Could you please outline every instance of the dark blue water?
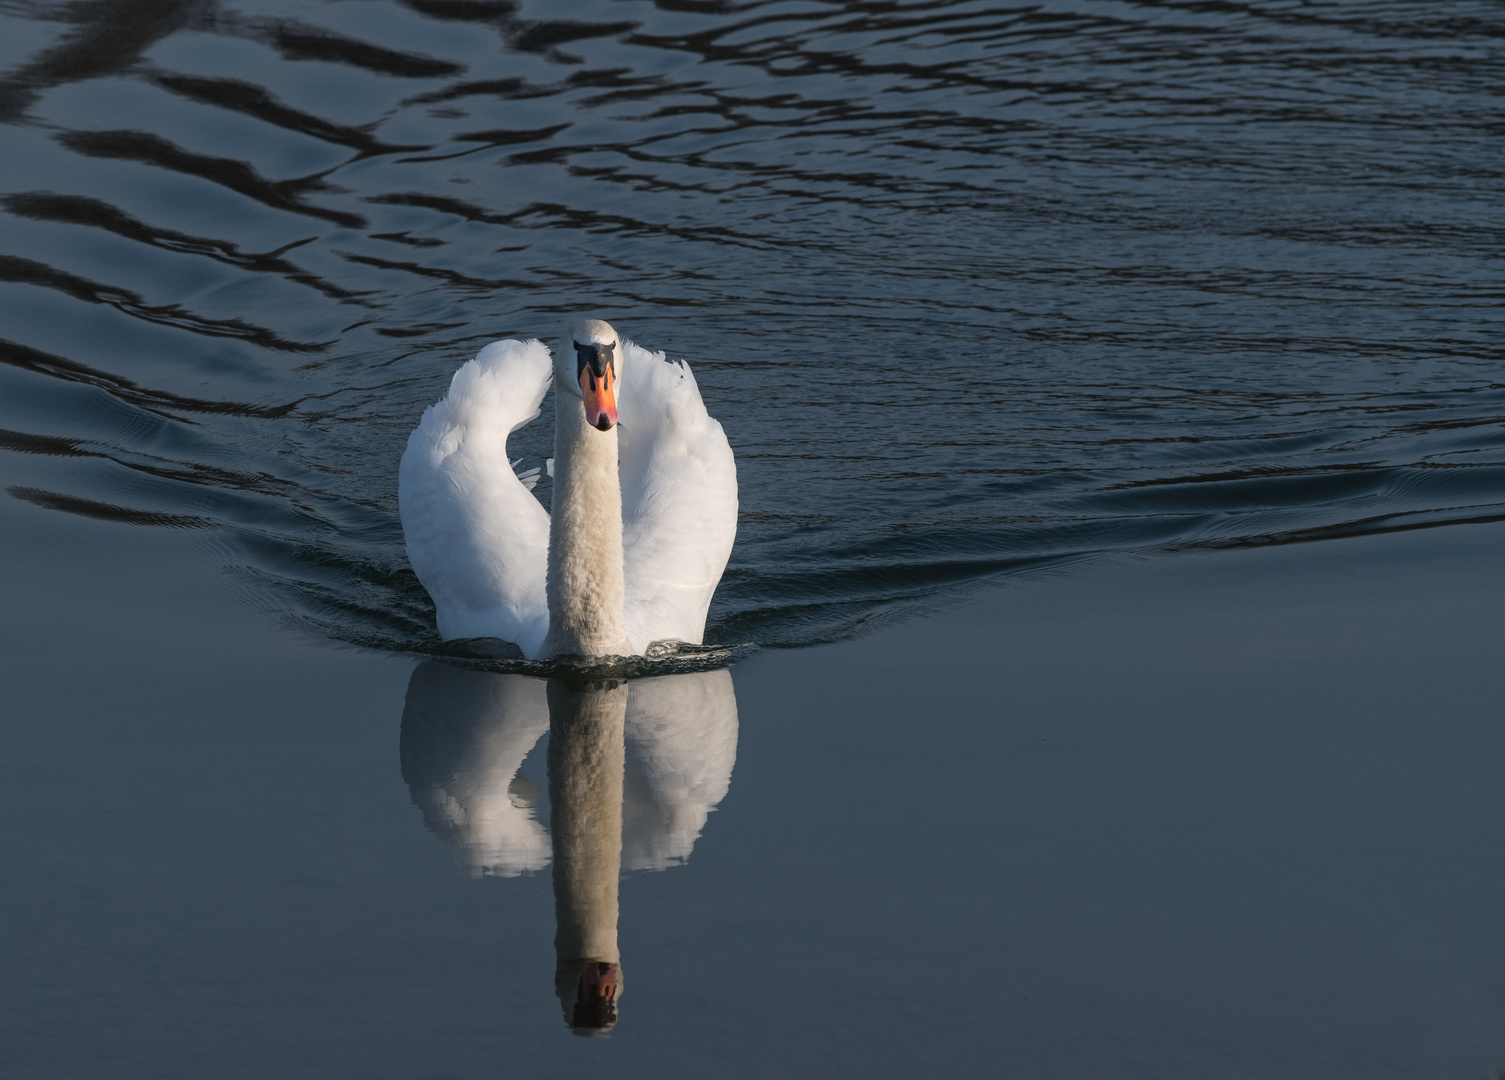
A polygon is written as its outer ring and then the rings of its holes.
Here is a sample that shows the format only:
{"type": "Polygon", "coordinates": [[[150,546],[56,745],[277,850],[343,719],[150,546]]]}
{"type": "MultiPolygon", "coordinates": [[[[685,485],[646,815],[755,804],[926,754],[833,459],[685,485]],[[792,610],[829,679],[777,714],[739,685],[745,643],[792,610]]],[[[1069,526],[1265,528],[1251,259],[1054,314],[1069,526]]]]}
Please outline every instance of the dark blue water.
{"type": "MultiPolygon", "coordinates": [[[[406,565],[395,508],[396,463],[408,432],[460,362],[497,336],[552,336],[577,313],[602,315],[640,343],[689,359],[738,456],[743,511],[736,548],[713,607],[708,641],[791,645],[830,640],[992,579],[1097,556],[1311,540],[1505,517],[1504,145],[1505,9],[1494,3],[570,3],[481,0],[232,5],[205,0],[11,0],[0,7],[0,129],[6,164],[0,196],[0,446],[56,459],[44,484],[10,484],[10,495],[44,507],[154,529],[191,529],[246,601],[341,641],[422,652],[437,645],[430,603],[406,565]]],[[[530,465],[548,452],[545,422],[521,441],[530,465]]]]}
{"type": "MultiPolygon", "coordinates": [[[[0,735],[0,1074],[31,1080],[491,1077],[944,1077],[1424,1080],[1505,1075],[1505,817],[1499,813],[1505,532],[1505,6],[1492,2],[587,2],[514,0],[0,0],[0,735]],[[546,683],[439,658],[431,604],[406,563],[396,511],[396,466],[408,433],[462,361],[499,336],[551,336],[585,313],[690,364],[737,454],[743,517],[696,673],[546,683]],[[610,977],[624,990],[615,1013],[578,998],[610,977]]],[[[549,404],[515,446],[532,467],[550,452],[549,404]]]]}
{"type": "MultiPolygon", "coordinates": [[[[1155,1080],[1494,1078],[1505,1068],[1505,815],[1500,814],[1505,583],[1498,571],[1504,524],[1100,566],[989,592],[982,602],[829,646],[758,652],[731,671],[647,681],[682,686],[714,676],[735,687],[736,729],[700,713],[701,749],[628,717],[624,768],[600,788],[621,795],[621,848],[603,845],[598,871],[622,868],[615,930],[626,987],[608,1039],[579,1039],[566,1028],[573,979],[560,980],[558,859],[578,848],[545,810],[567,773],[538,712],[474,707],[504,701],[514,677],[366,650],[320,646],[221,596],[190,532],[144,530],[0,499],[0,686],[0,1043],[6,1080],[544,1078],[902,1080],[917,1077],[1155,1080]]],[[[9,477],[37,482],[46,460],[25,458],[9,477]]]]}

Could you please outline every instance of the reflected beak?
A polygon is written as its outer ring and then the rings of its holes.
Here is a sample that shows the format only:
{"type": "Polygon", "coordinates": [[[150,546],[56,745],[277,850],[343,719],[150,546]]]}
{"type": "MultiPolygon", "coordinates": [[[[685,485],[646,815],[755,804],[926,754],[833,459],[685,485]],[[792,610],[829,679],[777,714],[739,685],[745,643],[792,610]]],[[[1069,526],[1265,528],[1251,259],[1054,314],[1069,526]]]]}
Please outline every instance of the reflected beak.
{"type": "Polygon", "coordinates": [[[610,1002],[616,995],[619,965],[614,963],[600,962],[588,962],[582,971],[579,987],[579,1001],[584,1002],[594,998],[610,1002]]]}
{"type": "Polygon", "coordinates": [[[617,1020],[617,1008],[616,997],[619,986],[619,967],[616,963],[596,962],[585,962],[577,987],[577,996],[570,1017],[570,1026],[578,1033],[604,1033],[614,1027],[617,1020]]]}
{"type": "Polygon", "coordinates": [[[582,365],[579,376],[587,421],[591,426],[603,431],[609,430],[619,421],[615,398],[615,374],[613,364],[603,364],[599,376],[590,364],[582,365]]]}

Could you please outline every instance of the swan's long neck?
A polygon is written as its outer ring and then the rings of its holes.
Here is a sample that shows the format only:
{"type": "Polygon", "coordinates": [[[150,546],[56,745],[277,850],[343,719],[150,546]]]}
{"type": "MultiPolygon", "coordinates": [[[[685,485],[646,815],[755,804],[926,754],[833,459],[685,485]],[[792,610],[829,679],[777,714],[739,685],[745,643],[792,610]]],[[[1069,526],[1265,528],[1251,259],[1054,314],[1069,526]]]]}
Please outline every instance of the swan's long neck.
{"type": "Polygon", "coordinates": [[[550,626],[543,650],[543,656],[575,655],[586,656],[624,655],[628,653],[624,615],[624,569],[621,489],[618,468],[618,433],[616,428],[603,432],[588,426],[580,399],[560,390],[556,398],[556,427],[553,498],[546,587],[550,626]]]}

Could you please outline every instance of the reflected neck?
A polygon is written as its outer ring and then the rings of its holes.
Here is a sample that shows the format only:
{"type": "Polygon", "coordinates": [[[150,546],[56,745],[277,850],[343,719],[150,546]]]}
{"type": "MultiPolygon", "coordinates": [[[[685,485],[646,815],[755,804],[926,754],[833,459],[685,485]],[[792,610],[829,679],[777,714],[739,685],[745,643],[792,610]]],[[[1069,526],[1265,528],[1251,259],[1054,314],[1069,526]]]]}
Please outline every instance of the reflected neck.
{"type": "Polygon", "coordinates": [[[571,1027],[604,1028],[615,1022],[615,999],[621,988],[618,942],[618,885],[620,876],[627,684],[618,682],[575,684],[553,678],[547,688],[550,715],[549,782],[556,922],[556,989],[571,1027]],[[617,965],[608,974],[600,965],[617,965]]]}

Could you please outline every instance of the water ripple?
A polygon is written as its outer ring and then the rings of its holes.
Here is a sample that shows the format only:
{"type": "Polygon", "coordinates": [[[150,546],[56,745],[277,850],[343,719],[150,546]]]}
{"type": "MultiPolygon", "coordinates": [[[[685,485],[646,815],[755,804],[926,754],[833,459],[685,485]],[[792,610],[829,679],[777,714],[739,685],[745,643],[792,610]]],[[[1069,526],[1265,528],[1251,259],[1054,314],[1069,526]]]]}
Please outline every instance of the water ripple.
{"type": "MultiPolygon", "coordinates": [[[[712,610],[710,640],[793,646],[859,632],[994,579],[1051,571],[1114,555],[1312,541],[1487,520],[1505,515],[1505,384],[1501,384],[1505,186],[1498,104],[1505,16],[1497,4],[1237,2],[1037,4],[647,0],[575,5],[567,18],[533,0],[376,0],[316,7],[200,0],[2,0],[0,23],[35,46],[2,55],[0,120],[13,175],[0,195],[0,451],[52,471],[9,491],[34,505],[140,527],[193,528],[230,573],[237,596],[315,632],[373,647],[449,653],[404,556],[395,511],[395,468],[407,433],[459,363],[496,336],[552,336],[575,313],[599,312],[637,340],[688,358],[738,454],[744,510],[733,560],[712,610]]],[[[549,455],[550,433],[537,424],[514,447],[532,465],[549,455]]]]}

